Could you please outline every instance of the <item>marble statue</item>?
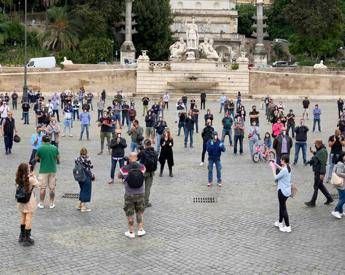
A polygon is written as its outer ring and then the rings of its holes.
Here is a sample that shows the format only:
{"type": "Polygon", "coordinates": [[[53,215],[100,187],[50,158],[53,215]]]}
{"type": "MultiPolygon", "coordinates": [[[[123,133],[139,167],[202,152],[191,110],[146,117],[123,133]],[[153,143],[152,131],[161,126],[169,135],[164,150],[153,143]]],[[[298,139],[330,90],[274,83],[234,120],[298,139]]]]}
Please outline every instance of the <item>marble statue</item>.
{"type": "Polygon", "coordinates": [[[147,54],[147,50],[143,50],[141,51],[142,53],[138,58],[139,61],[150,61],[150,59],[148,55],[147,54]]]}
{"type": "Polygon", "coordinates": [[[324,61],[322,59],[319,64],[315,64],[314,67],[314,69],[327,69],[327,67],[328,66],[324,65],[324,61]]]}
{"type": "Polygon", "coordinates": [[[196,50],[198,49],[199,41],[198,27],[195,22],[195,20],[194,16],[191,23],[187,23],[187,19],[185,23],[186,27],[187,45],[187,49],[192,50],[196,50]]]}
{"type": "Polygon", "coordinates": [[[199,44],[199,49],[200,55],[202,58],[206,58],[207,54],[206,54],[208,46],[208,38],[206,37],[205,36],[204,40],[205,41],[199,44]]]}
{"type": "Polygon", "coordinates": [[[171,45],[169,49],[170,49],[170,59],[172,60],[177,59],[181,59],[184,55],[186,51],[187,48],[183,38],[181,36],[180,40],[176,41],[173,45],[171,45]]]}
{"type": "Polygon", "coordinates": [[[214,42],[213,39],[210,39],[208,43],[208,46],[206,51],[206,55],[207,59],[214,59],[218,60],[219,58],[219,56],[216,50],[215,50],[213,46],[214,42]]]}
{"type": "Polygon", "coordinates": [[[195,56],[195,52],[193,51],[188,51],[186,54],[186,60],[191,61],[195,60],[196,59],[195,56]]]}
{"type": "Polygon", "coordinates": [[[64,56],[64,61],[60,63],[63,65],[71,65],[74,63],[70,60],[69,60],[65,57],[64,56]]]}

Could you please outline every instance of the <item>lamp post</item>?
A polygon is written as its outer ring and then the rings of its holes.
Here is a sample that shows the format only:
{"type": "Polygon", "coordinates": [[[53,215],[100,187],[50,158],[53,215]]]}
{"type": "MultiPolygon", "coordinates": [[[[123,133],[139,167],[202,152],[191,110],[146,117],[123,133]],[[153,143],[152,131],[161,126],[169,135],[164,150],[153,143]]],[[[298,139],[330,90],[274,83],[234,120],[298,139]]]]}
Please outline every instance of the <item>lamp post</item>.
{"type": "Polygon", "coordinates": [[[27,0],[25,0],[24,20],[25,22],[25,36],[24,53],[24,77],[23,94],[23,100],[24,102],[28,100],[28,95],[27,78],[27,65],[28,61],[27,52],[27,0]]]}

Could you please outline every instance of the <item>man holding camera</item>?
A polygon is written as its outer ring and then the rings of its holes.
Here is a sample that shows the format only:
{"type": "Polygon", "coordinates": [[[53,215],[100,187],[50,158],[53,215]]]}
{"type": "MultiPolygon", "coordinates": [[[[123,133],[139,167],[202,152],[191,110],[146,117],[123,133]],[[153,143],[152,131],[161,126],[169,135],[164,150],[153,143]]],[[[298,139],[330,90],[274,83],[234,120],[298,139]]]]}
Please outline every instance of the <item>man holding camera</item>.
{"type": "Polygon", "coordinates": [[[121,136],[121,131],[120,129],[116,131],[116,135],[111,141],[109,147],[111,150],[111,171],[110,175],[111,179],[110,178],[109,184],[113,184],[114,183],[114,179],[115,171],[117,163],[119,163],[119,168],[122,168],[124,165],[125,149],[127,146],[126,140],[121,136]]]}

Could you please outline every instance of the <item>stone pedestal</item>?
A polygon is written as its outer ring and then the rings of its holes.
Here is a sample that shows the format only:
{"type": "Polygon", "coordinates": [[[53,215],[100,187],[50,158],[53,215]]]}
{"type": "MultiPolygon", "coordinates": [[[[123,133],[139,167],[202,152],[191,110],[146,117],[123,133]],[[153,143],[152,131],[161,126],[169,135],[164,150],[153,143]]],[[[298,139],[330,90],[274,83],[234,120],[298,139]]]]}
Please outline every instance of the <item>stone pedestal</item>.
{"type": "Polygon", "coordinates": [[[120,51],[120,60],[121,64],[130,64],[134,62],[135,60],[135,58],[136,50],[132,41],[125,41],[122,45],[120,51]]]}
{"type": "Polygon", "coordinates": [[[254,62],[255,66],[266,65],[267,65],[267,56],[266,51],[264,45],[265,44],[256,44],[254,52],[254,62]]]}

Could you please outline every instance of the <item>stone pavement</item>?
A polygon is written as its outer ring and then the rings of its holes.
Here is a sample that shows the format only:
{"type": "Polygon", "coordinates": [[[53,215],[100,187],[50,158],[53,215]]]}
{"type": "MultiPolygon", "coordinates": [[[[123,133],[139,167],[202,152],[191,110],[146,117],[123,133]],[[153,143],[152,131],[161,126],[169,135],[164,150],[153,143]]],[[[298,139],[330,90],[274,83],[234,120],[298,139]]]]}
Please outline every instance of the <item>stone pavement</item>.
{"type": "MultiPolygon", "coordinates": [[[[28,160],[31,152],[29,138],[34,130],[32,125],[25,127],[21,125],[20,114],[16,114],[18,128],[23,141],[14,147],[12,155],[5,157],[1,140],[1,158],[0,227],[0,274],[344,274],[345,266],[345,237],[345,220],[336,220],[329,214],[334,206],[323,206],[324,199],[321,194],[315,209],[308,209],[302,204],[312,195],[312,172],[310,167],[304,167],[301,163],[293,168],[293,177],[299,188],[298,198],[288,200],[288,206],[293,232],[289,235],[280,232],[272,226],[278,215],[276,190],[269,167],[266,163],[255,164],[249,159],[247,142],[245,146],[245,156],[234,156],[229,149],[223,156],[223,187],[207,188],[207,168],[199,166],[202,142],[199,134],[196,140],[194,149],[183,149],[183,137],[176,137],[175,110],[170,110],[168,116],[169,126],[174,129],[175,146],[174,151],[175,159],[174,178],[169,178],[166,171],[163,178],[155,177],[151,193],[152,207],[145,212],[145,224],[146,236],[130,240],[125,237],[126,221],[123,210],[123,186],[117,182],[114,186],[107,184],[110,168],[110,159],[109,155],[97,156],[99,149],[99,131],[94,124],[92,128],[91,141],[78,142],[79,126],[76,122],[72,138],[63,138],[60,144],[61,160],[58,173],[56,209],[37,210],[34,218],[33,233],[36,243],[33,247],[25,248],[17,244],[19,220],[14,197],[14,178],[17,164],[28,160]],[[92,213],[80,213],[75,209],[76,199],[62,199],[63,193],[78,193],[78,187],[72,176],[73,162],[81,146],[86,146],[94,163],[97,178],[93,185],[92,213]],[[216,203],[193,203],[193,197],[216,197],[216,203]]],[[[324,132],[309,135],[309,144],[315,137],[322,137],[325,142],[335,129],[336,103],[324,101],[319,103],[323,111],[322,122],[324,132]]],[[[292,101],[285,104],[294,109],[297,115],[301,115],[301,102],[292,101]]],[[[262,111],[261,122],[263,134],[270,126],[264,122],[262,111]]],[[[218,112],[218,105],[214,102],[209,104],[214,112],[218,112]]],[[[220,118],[217,113],[216,128],[220,131],[220,118]]],[[[248,111],[253,102],[246,101],[245,105],[248,111]]],[[[261,103],[255,102],[260,110],[261,103]]],[[[310,119],[306,124],[311,125],[310,119]]]]}

